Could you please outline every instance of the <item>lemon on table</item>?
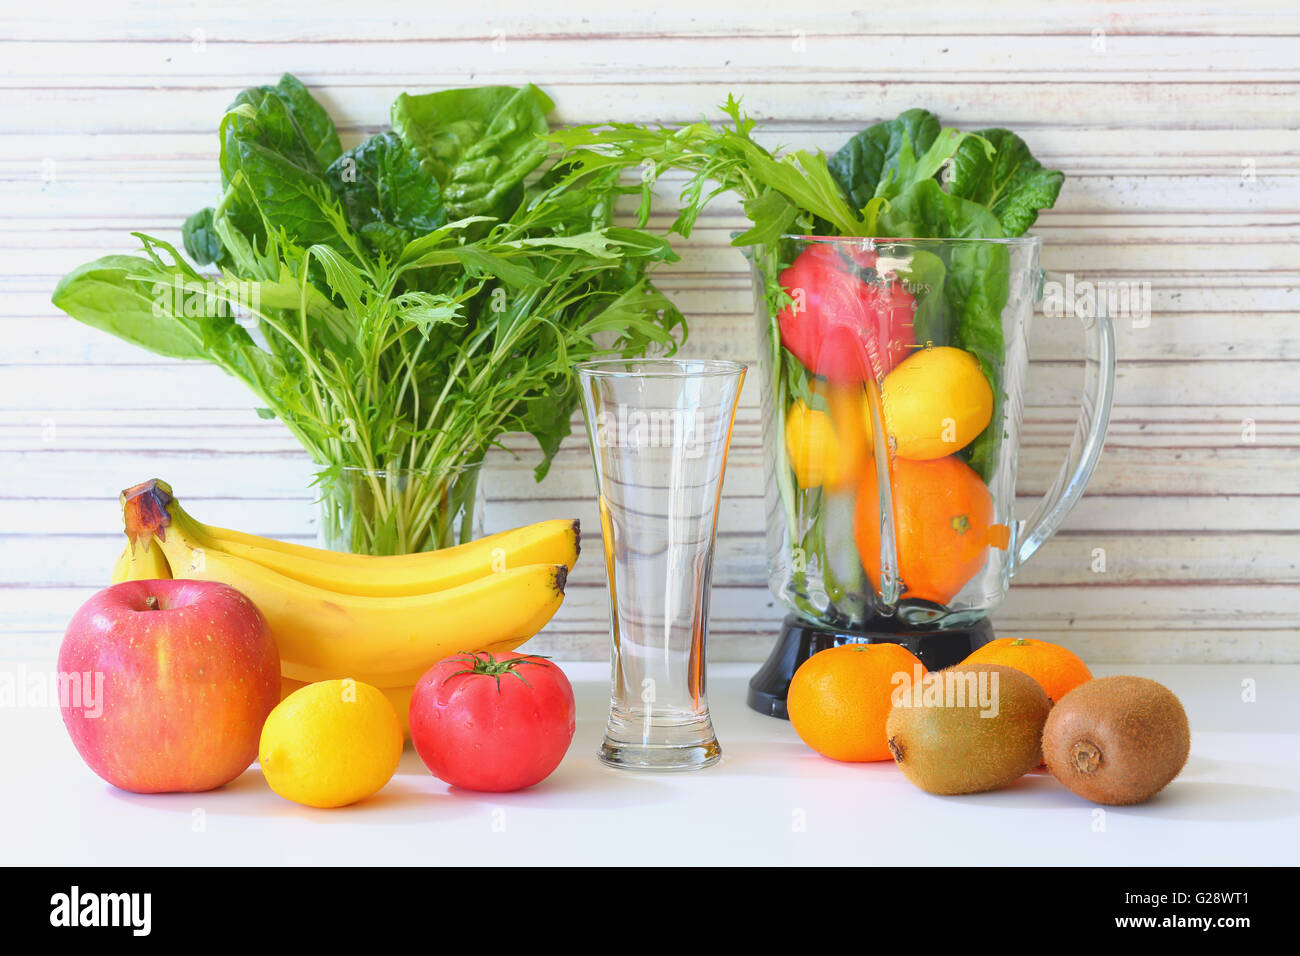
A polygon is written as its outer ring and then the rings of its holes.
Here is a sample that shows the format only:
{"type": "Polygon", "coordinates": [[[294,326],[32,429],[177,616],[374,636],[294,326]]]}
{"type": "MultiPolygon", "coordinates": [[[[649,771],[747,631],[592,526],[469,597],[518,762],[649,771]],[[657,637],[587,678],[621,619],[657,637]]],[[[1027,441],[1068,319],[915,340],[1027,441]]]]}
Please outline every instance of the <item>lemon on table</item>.
{"type": "Polygon", "coordinates": [[[398,765],[404,741],[400,720],[391,703],[379,689],[364,683],[346,679],[314,682],[288,695],[271,713],[263,726],[259,749],[259,763],[270,788],[282,797],[309,806],[325,808],[345,806],[378,792],[392,777],[398,765]]]}
{"type": "Polygon", "coordinates": [[[985,429],[991,420],[994,405],[992,389],[975,356],[964,350],[952,347],[933,347],[918,351],[896,366],[884,379],[881,388],[886,429],[896,442],[896,452],[899,457],[911,460],[931,460],[946,457],[965,447],[985,429]]]}
{"type": "MultiPolygon", "coordinates": [[[[381,692],[389,701],[398,715],[404,735],[408,740],[410,735],[408,722],[410,702],[414,689],[414,685],[392,688],[379,688],[381,692]]],[[[311,681],[300,681],[281,675],[281,699],[284,699],[297,690],[310,685],[311,681]]]]}

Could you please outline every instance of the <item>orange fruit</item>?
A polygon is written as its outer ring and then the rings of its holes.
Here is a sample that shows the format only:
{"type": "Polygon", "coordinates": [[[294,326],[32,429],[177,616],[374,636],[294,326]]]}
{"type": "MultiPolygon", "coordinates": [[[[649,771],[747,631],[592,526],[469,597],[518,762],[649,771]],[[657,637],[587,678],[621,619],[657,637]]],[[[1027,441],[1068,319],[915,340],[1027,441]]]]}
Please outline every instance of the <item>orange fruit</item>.
{"type": "Polygon", "coordinates": [[[918,658],[896,643],[846,644],[824,650],[812,656],[798,668],[791,681],[787,696],[787,712],[795,731],[804,742],[821,755],[841,761],[858,762],[892,760],[885,729],[894,691],[901,684],[896,675],[905,674],[909,685],[927,672],[918,658]]]}
{"type": "Polygon", "coordinates": [[[1062,646],[1041,640],[1002,638],[993,641],[975,650],[963,663],[999,664],[1012,667],[1034,678],[1042,687],[1052,701],[1057,702],[1072,689],[1092,679],[1090,669],[1077,655],[1062,646]]]}
{"type": "MultiPolygon", "coordinates": [[[[891,464],[898,567],[904,596],[945,605],[983,568],[989,544],[996,533],[992,525],[994,514],[992,496],[978,475],[960,459],[952,456],[926,461],[894,458],[891,464]]],[[[880,511],[875,467],[867,467],[863,472],[856,509],[855,537],[862,564],[874,586],[879,590],[880,562],[880,511]]]]}

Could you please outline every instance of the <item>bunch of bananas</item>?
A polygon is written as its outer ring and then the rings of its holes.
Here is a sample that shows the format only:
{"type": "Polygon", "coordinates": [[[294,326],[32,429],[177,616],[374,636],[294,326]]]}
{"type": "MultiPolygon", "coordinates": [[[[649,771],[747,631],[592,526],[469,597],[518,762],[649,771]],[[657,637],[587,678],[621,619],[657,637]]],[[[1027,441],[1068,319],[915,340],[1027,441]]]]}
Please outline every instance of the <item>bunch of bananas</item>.
{"type": "Polygon", "coordinates": [[[333,552],[205,525],[185,513],[165,482],[155,479],[125,490],[121,498],[128,543],[113,572],[113,580],[180,578],[218,581],[238,589],[263,612],[279,650],[286,693],[305,682],[351,677],[385,690],[393,700],[408,701],[413,684],[437,660],[460,651],[510,651],[527,641],[549,621],[563,601],[565,581],[579,554],[579,528],[577,520],[551,520],[485,537],[456,547],[412,555],[376,557],[333,552]]]}

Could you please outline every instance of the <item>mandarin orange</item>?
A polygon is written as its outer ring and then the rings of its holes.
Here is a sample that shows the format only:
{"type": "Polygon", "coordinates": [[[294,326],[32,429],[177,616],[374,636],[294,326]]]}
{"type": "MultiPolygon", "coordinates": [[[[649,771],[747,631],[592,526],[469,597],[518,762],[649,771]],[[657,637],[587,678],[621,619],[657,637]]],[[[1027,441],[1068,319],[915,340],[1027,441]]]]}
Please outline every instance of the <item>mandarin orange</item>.
{"type": "Polygon", "coordinates": [[[806,744],[821,755],[841,761],[858,762],[892,760],[885,729],[895,689],[904,675],[909,683],[927,673],[920,660],[898,644],[880,643],[876,644],[846,644],[824,650],[812,656],[797,669],[788,690],[787,711],[795,731],[806,744]]]}
{"type": "Polygon", "coordinates": [[[1053,702],[1059,701],[1069,691],[1093,678],[1089,668],[1077,655],[1062,646],[1041,640],[1017,638],[1000,638],[975,650],[963,663],[968,664],[981,663],[1006,665],[1021,671],[1037,681],[1053,702]]]}

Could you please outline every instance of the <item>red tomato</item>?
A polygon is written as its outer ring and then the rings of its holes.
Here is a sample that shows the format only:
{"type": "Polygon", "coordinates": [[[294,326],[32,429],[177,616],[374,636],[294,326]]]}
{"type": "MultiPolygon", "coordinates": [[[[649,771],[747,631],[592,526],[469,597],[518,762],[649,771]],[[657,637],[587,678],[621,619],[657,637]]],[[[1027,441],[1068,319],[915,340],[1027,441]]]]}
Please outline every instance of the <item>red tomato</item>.
{"type": "Polygon", "coordinates": [[[477,652],[450,656],[437,663],[422,676],[414,689],[409,711],[411,738],[418,754],[434,776],[454,786],[472,790],[498,792],[518,790],[542,781],[557,767],[569,747],[575,731],[575,703],[571,685],[561,669],[545,657],[477,652]]]}
{"type": "Polygon", "coordinates": [[[852,250],[850,262],[832,243],[812,242],[780,276],[780,283],[795,300],[777,315],[782,343],[810,372],[836,382],[857,383],[883,376],[912,351],[915,340],[912,325],[916,306],[914,297],[896,280],[877,285],[863,280],[857,273],[861,269],[873,269],[878,255],[867,248],[852,250]]]}

